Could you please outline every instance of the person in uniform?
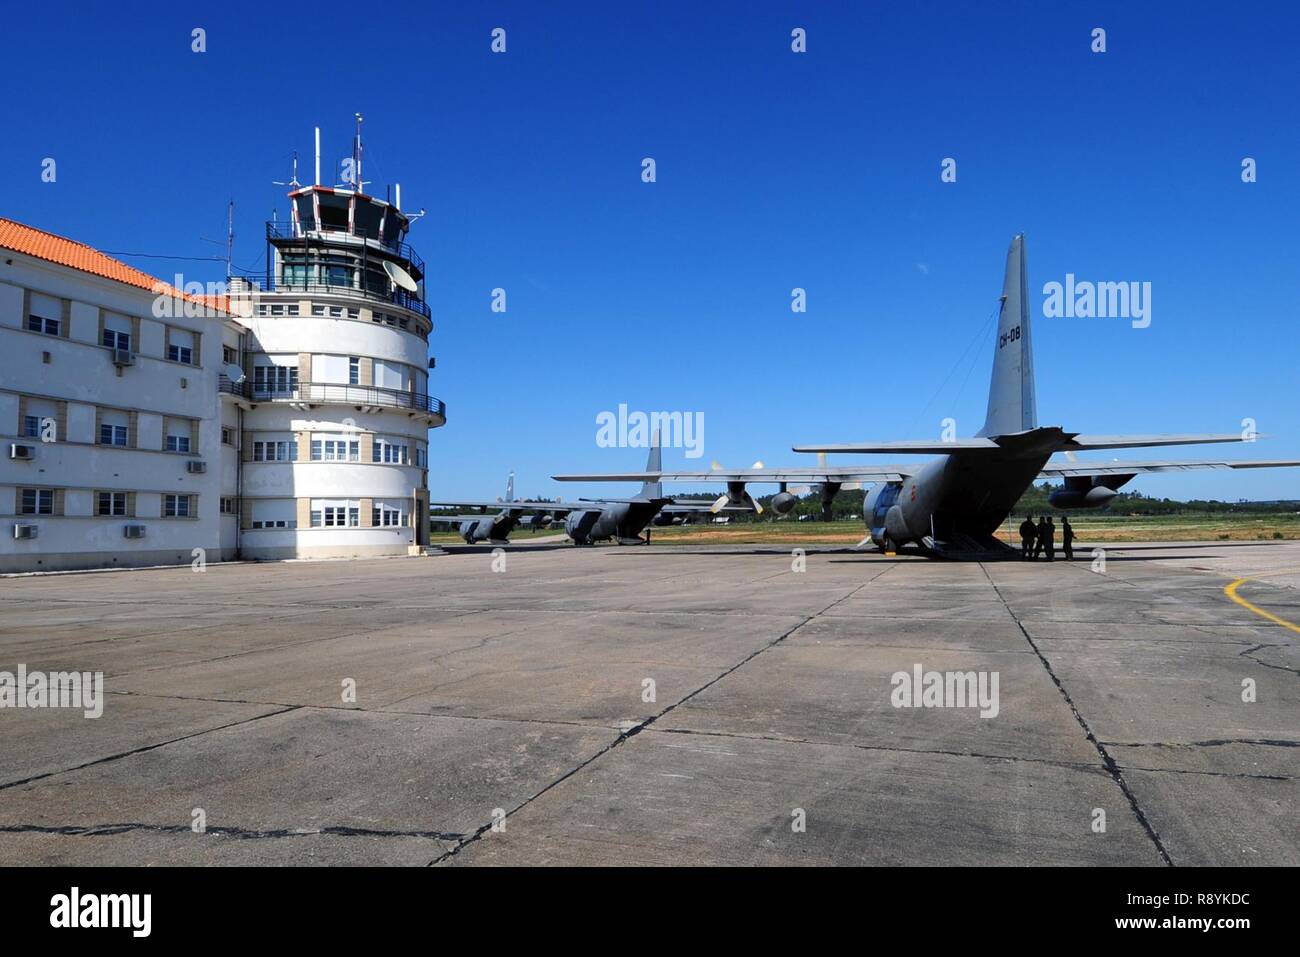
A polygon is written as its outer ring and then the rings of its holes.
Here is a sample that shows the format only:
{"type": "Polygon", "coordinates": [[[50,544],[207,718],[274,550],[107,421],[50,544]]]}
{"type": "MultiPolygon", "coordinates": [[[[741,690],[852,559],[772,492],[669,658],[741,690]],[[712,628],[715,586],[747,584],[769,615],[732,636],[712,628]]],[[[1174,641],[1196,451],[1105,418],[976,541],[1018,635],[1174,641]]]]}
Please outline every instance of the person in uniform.
{"type": "Polygon", "coordinates": [[[1030,514],[1024,520],[1019,527],[1019,533],[1022,540],[1022,560],[1027,561],[1033,559],[1033,551],[1036,532],[1032,514],[1030,514]]]}

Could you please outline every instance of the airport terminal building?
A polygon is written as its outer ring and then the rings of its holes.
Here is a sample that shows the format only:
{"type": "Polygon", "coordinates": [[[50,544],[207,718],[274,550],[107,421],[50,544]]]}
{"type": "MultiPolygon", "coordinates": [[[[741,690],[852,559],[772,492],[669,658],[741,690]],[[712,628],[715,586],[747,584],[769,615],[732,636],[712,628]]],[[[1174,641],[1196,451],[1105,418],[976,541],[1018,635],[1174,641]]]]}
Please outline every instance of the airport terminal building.
{"type": "Polygon", "coordinates": [[[428,394],[430,315],[423,293],[424,264],[405,241],[409,220],[395,205],[354,192],[312,185],[294,190],[291,220],[267,224],[266,272],[229,280],[228,295],[189,295],[90,246],[0,218],[0,573],[252,559],[363,557],[419,554],[428,543],[428,431],[445,424],[445,406],[428,394]]]}

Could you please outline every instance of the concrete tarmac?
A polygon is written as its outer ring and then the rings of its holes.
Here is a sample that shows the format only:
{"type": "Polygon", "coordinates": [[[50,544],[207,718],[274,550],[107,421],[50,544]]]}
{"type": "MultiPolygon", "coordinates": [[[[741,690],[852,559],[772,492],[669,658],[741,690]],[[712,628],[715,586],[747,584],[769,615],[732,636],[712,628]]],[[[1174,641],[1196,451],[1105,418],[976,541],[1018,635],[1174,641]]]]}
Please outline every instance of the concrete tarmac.
{"type": "Polygon", "coordinates": [[[0,708],[0,864],[435,864],[894,864],[1097,865],[1300,864],[1300,625],[1294,630],[1228,598],[1224,587],[1241,576],[1237,596],[1286,622],[1300,622],[1300,542],[1113,545],[1100,562],[1083,546],[1075,563],[959,563],[813,547],[802,558],[776,546],[730,547],[453,547],[438,557],[349,562],[241,564],[0,579],[0,672],[103,671],[106,695],[99,719],[72,708],[0,708]],[[922,695],[901,700],[919,667],[922,695]],[[966,674],[985,700],[963,700],[966,674]]]}

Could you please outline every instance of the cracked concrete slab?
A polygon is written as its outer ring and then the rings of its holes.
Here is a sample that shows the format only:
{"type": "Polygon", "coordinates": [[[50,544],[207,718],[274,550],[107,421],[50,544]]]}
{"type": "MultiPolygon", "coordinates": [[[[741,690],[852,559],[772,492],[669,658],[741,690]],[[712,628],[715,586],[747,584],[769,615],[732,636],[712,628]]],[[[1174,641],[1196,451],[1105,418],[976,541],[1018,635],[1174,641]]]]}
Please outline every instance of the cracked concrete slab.
{"type": "MultiPolygon", "coordinates": [[[[100,718],[87,718],[83,711],[72,709],[17,709],[0,712],[0,729],[3,733],[3,759],[0,763],[0,788],[22,781],[95,762],[268,715],[280,710],[277,706],[141,698],[106,693],[100,718]]],[[[0,790],[0,805],[5,801],[4,791],[0,790]]]]}
{"type": "Polygon", "coordinates": [[[934,865],[945,864],[1046,865],[1050,864],[1155,865],[1161,863],[1118,790],[1104,773],[1025,762],[884,751],[647,730],[510,817],[503,831],[483,835],[440,863],[459,865],[579,865],[614,862],[626,865],[934,865]],[[1089,824],[1094,807],[1109,809],[1107,833],[1094,834],[1089,824]],[[805,831],[794,830],[798,811],[804,811],[805,831]]]}
{"type": "Polygon", "coordinates": [[[505,572],[493,572],[491,550],[468,548],[430,559],[214,566],[0,580],[0,666],[105,671],[106,717],[87,721],[79,712],[0,710],[0,864],[951,863],[1036,864],[1297,863],[1300,834],[1294,767],[1300,748],[1299,654],[1295,634],[1228,600],[1222,589],[1239,572],[1271,575],[1242,587],[1251,602],[1293,617],[1300,577],[1271,573],[1300,566],[1300,543],[1133,546],[1109,549],[1105,576],[1080,563],[955,563],[808,547],[805,572],[793,572],[789,548],[771,547],[509,548],[505,572]],[[999,716],[982,720],[970,709],[894,709],[889,676],[918,662],[927,670],[1000,672],[999,716]],[[189,830],[194,807],[207,811],[207,833],[189,830]],[[1240,701],[1240,678],[1255,680],[1257,701],[1240,701]],[[806,810],[807,832],[790,831],[793,808],[806,810]],[[356,680],[357,701],[342,700],[343,678],[356,680]],[[1096,808],[1107,811],[1104,835],[1090,827],[1096,808]]]}
{"type": "MultiPolygon", "coordinates": [[[[237,851],[250,862],[279,863],[281,853],[302,854],[292,831],[326,831],[325,836],[417,840],[421,847],[454,839],[492,821],[495,808],[509,811],[614,740],[612,731],[568,726],[299,708],[3,790],[0,802],[0,858],[14,864],[18,836],[39,845],[46,859],[58,856],[60,863],[146,864],[154,847],[177,846],[177,838],[190,841],[196,851],[237,839],[249,845],[237,851]],[[204,810],[207,828],[218,831],[218,842],[189,830],[195,808],[204,810]],[[119,828],[133,839],[124,843],[114,833],[89,836],[87,832],[119,828]],[[130,858],[133,847],[147,856],[130,858]]],[[[316,854],[338,851],[327,863],[349,863],[350,840],[315,841],[316,854]]]]}
{"type": "Polygon", "coordinates": [[[1130,770],[1123,773],[1177,866],[1222,866],[1241,865],[1300,866],[1300,782],[1159,773],[1130,770]]]}

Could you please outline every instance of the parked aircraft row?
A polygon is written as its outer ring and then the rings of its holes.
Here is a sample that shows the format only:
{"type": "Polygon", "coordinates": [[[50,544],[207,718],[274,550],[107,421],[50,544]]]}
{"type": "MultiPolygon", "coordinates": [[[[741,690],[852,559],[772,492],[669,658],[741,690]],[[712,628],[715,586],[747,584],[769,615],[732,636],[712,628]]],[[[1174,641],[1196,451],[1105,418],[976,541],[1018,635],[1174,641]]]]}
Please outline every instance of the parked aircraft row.
{"type": "MultiPolygon", "coordinates": [[[[681,524],[689,515],[721,511],[726,504],[675,499],[664,495],[660,481],[647,479],[636,496],[626,499],[579,500],[575,502],[557,502],[518,500],[514,498],[514,477],[512,473],[507,483],[506,499],[493,502],[437,502],[432,505],[479,509],[479,514],[431,515],[432,523],[455,525],[467,545],[481,542],[507,544],[509,534],[518,526],[544,527],[555,521],[563,521],[566,534],[578,546],[612,539],[621,544],[640,544],[647,541],[639,536],[647,527],[681,524]],[[487,509],[495,509],[495,514],[487,515],[487,509]]],[[[646,475],[661,471],[661,445],[656,433],[646,465],[646,475]]],[[[749,505],[726,510],[749,510],[749,505]]]]}
{"type": "MultiPolygon", "coordinates": [[[[757,509],[748,485],[769,482],[779,487],[771,507],[781,515],[793,508],[800,495],[816,489],[826,509],[838,491],[872,484],[864,503],[868,538],[884,552],[912,543],[931,556],[959,558],[1011,557],[1017,552],[994,535],[1027,488],[1039,478],[1062,480],[1064,486],[1051,494],[1051,505],[1060,509],[1104,507],[1135,475],[1201,469],[1246,469],[1300,466],[1298,460],[1153,460],[1099,463],[1075,462],[1074,451],[1240,442],[1257,437],[1239,434],[1105,435],[1077,433],[1056,425],[1040,426],[1037,418],[1024,236],[1016,235],[1008,249],[985,423],[975,436],[951,441],[916,440],[797,445],[793,451],[819,453],[818,467],[766,468],[760,464],[744,470],[663,471],[657,446],[642,472],[553,475],[554,480],[569,482],[643,482],[641,493],[632,499],[564,505],[566,530],[578,545],[612,537],[621,543],[642,541],[640,531],[660,516],[670,518],[682,509],[757,509]],[[662,482],[726,482],[726,491],[713,505],[676,503],[662,493],[662,482]],[[924,463],[829,466],[827,453],[926,453],[939,456],[924,463]]],[[[470,531],[490,538],[496,525],[470,531]]],[[[560,511],[553,503],[530,503],[539,507],[560,511]]],[[[503,522],[509,507],[493,520],[503,522]]]]}

